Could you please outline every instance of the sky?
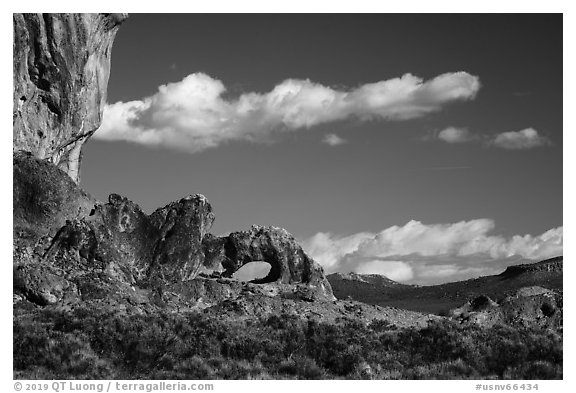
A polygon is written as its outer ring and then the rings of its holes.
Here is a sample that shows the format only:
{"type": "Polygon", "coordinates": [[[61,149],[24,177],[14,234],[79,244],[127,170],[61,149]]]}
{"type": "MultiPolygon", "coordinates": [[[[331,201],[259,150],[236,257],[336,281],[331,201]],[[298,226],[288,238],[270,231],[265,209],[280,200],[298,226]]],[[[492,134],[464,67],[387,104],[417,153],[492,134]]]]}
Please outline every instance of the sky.
{"type": "Polygon", "coordinates": [[[82,187],[102,201],[112,192],[127,196],[149,213],[188,194],[201,193],[209,199],[217,217],[211,232],[218,235],[249,228],[252,224],[280,226],[292,233],[327,272],[379,273],[405,283],[432,284],[500,273],[507,265],[561,255],[563,242],[562,203],[563,124],[562,119],[562,15],[547,14],[402,15],[398,14],[269,15],[132,14],[119,30],[112,53],[112,66],[103,125],[83,149],[82,187]]]}

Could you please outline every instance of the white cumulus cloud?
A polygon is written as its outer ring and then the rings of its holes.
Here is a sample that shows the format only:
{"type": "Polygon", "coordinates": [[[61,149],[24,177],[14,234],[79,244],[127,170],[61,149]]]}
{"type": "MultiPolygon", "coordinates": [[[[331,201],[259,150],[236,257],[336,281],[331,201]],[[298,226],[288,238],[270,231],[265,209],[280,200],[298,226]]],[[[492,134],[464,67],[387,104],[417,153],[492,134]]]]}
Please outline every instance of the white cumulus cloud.
{"type": "Polygon", "coordinates": [[[309,254],[326,269],[331,272],[340,271],[339,266],[341,261],[344,256],[352,253],[357,250],[359,244],[364,241],[373,238],[374,234],[367,232],[359,233],[348,236],[337,236],[329,233],[320,232],[304,242],[304,247],[309,254]]]}
{"type": "Polygon", "coordinates": [[[104,140],[124,140],[151,146],[163,146],[187,151],[193,153],[235,140],[262,141],[279,132],[309,128],[319,124],[354,118],[362,120],[376,119],[383,120],[403,120],[415,118],[437,111],[450,102],[473,99],[480,88],[479,78],[464,72],[442,74],[427,81],[410,74],[397,78],[366,84],[350,90],[339,90],[307,80],[287,79],[266,93],[247,92],[234,99],[223,98],[226,88],[222,82],[202,73],[190,74],[181,81],[160,86],[155,94],[140,100],[110,104],[105,107],[102,125],[93,137],[104,140]]]}
{"type": "Polygon", "coordinates": [[[330,133],[332,134],[327,134],[323,137],[322,142],[329,145],[330,146],[337,146],[342,145],[347,143],[347,141],[341,137],[335,134],[330,133]]]}
{"type": "Polygon", "coordinates": [[[444,129],[438,133],[438,139],[442,140],[448,143],[463,143],[471,141],[474,139],[473,135],[465,128],[449,127],[444,129]]]}
{"type": "Polygon", "coordinates": [[[496,135],[492,142],[494,146],[506,149],[514,150],[527,149],[548,145],[550,142],[546,137],[539,135],[538,131],[533,128],[527,128],[520,131],[514,131],[504,132],[496,135]]]}
{"type": "Polygon", "coordinates": [[[438,139],[451,144],[456,144],[470,142],[482,143],[487,146],[501,148],[511,150],[525,150],[548,145],[551,145],[551,141],[547,137],[540,135],[536,129],[532,128],[528,128],[518,131],[510,131],[489,135],[475,134],[471,132],[466,128],[452,127],[448,127],[437,133],[433,133],[433,136],[427,136],[422,139],[428,141],[438,139]]]}
{"type": "Polygon", "coordinates": [[[421,283],[431,283],[440,280],[460,279],[482,274],[495,274],[505,261],[526,259],[536,261],[563,254],[563,227],[554,228],[536,236],[527,234],[508,237],[490,234],[495,228],[494,221],[489,219],[477,219],[446,224],[424,224],[418,221],[411,221],[402,226],[393,226],[376,233],[367,232],[341,237],[327,233],[318,233],[304,243],[304,249],[329,272],[358,272],[383,274],[397,277],[401,277],[400,281],[413,279],[421,283]]]}

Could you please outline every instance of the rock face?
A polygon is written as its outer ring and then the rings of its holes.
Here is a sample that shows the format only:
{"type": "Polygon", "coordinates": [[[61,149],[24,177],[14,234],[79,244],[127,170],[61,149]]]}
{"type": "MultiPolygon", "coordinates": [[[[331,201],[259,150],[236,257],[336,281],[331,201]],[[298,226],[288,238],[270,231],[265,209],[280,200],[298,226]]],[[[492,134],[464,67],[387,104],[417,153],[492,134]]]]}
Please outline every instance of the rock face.
{"type": "Polygon", "coordinates": [[[518,265],[510,266],[500,275],[503,277],[510,277],[517,276],[522,274],[531,273],[545,273],[554,272],[563,273],[563,257],[559,256],[538,262],[539,263],[522,264],[518,265]]]}
{"type": "Polygon", "coordinates": [[[223,276],[229,277],[244,265],[254,261],[261,261],[269,263],[271,267],[269,274],[261,280],[253,281],[257,283],[267,283],[276,282],[284,284],[306,284],[319,294],[328,298],[333,298],[331,287],[324,275],[322,267],[306,254],[293,236],[283,229],[274,227],[252,226],[250,230],[231,233],[226,237],[216,238],[211,236],[204,239],[205,267],[222,271],[223,276]]]}
{"type": "Polygon", "coordinates": [[[106,99],[106,91],[109,74],[112,44],[120,23],[127,18],[127,14],[14,14],[13,73],[14,82],[13,101],[13,151],[29,151],[40,159],[48,159],[67,173],[74,181],[78,183],[82,144],[99,128],[106,99]]]}

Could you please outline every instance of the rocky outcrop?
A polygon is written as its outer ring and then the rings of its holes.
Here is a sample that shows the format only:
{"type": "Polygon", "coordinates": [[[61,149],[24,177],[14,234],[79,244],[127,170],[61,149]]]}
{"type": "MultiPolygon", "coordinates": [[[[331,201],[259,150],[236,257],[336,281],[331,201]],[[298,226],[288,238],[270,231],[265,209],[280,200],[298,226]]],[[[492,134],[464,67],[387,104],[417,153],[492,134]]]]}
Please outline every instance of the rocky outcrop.
{"type": "Polygon", "coordinates": [[[558,257],[552,258],[535,263],[523,264],[516,265],[510,266],[500,275],[505,278],[518,276],[523,274],[532,273],[563,273],[563,256],[558,257]]]}
{"type": "Polygon", "coordinates": [[[99,272],[104,272],[115,279],[131,284],[145,280],[147,276],[153,256],[154,249],[159,237],[158,230],[151,224],[149,219],[136,204],[116,194],[111,194],[107,204],[97,203],[88,215],[78,219],[68,221],[58,232],[53,239],[50,246],[43,256],[43,262],[80,274],[99,272]]]}
{"type": "Polygon", "coordinates": [[[55,236],[43,259],[56,266],[81,271],[103,271],[118,280],[132,284],[144,284],[153,281],[159,285],[193,279],[197,274],[203,262],[201,242],[205,230],[209,228],[213,220],[210,203],[201,195],[189,196],[158,210],[150,216],[145,215],[137,205],[126,198],[112,193],[107,204],[99,204],[94,207],[89,216],[67,222],[55,236]]]}
{"type": "Polygon", "coordinates": [[[204,260],[202,241],[205,235],[210,229],[214,220],[214,216],[211,205],[203,195],[195,195],[184,198],[177,202],[172,203],[163,208],[156,210],[150,217],[151,224],[159,231],[159,239],[156,244],[150,273],[170,282],[190,280],[197,276],[204,260]]]}
{"type": "Polygon", "coordinates": [[[31,264],[29,265],[18,265],[14,267],[14,287],[30,300],[35,303],[43,306],[56,303],[64,298],[67,292],[75,292],[76,289],[73,283],[67,280],[61,272],[53,267],[44,265],[31,264]]]}
{"type": "Polygon", "coordinates": [[[519,327],[529,327],[560,328],[563,323],[563,296],[561,292],[539,287],[525,287],[519,289],[515,294],[507,297],[499,302],[496,302],[484,295],[478,297],[457,308],[450,311],[450,317],[462,323],[471,323],[485,327],[489,327],[498,324],[504,324],[519,327]]]}
{"type": "Polygon", "coordinates": [[[39,159],[48,159],[67,173],[75,182],[79,182],[79,172],[82,144],[94,133],[101,123],[109,75],[112,43],[120,24],[127,18],[127,14],[13,14],[14,30],[13,57],[13,76],[14,80],[13,101],[13,151],[29,151],[39,159]]]}
{"type": "Polygon", "coordinates": [[[408,327],[425,327],[432,321],[440,321],[442,317],[389,307],[375,306],[353,301],[313,302],[307,302],[297,297],[290,298],[283,296],[272,296],[261,292],[262,286],[248,285],[242,290],[242,296],[226,299],[210,307],[204,308],[204,313],[212,315],[220,320],[233,320],[257,318],[264,318],[274,315],[289,315],[306,320],[312,320],[330,323],[341,323],[345,321],[355,320],[366,324],[375,322],[388,325],[393,329],[408,327]]]}
{"type": "Polygon", "coordinates": [[[105,204],[99,202],[86,193],[65,173],[47,160],[41,160],[28,153],[19,152],[14,154],[13,163],[14,190],[13,195],[14,265],[44,263],[70,271],[100,271],[104,268],[126,272],[121,275],[129,282],[142,279],[146,276],[153,255],[154,247],[159,237],[159,230],[152,225],[149,219],[136,204],[114,193],[105,204]]]}
{"type": "Polygon", "coordinates": [[[206,237],[203,242],[205,255],[204,267],[221,271],[223,276],[229,277],[244,265],[254,261],[268,262],[271,266],[269,274],[262,279],[253,282],[258,283],[267,283],[276,282],[284,284],[305,284],[323,297],[333,299],[331,287],[324,275],[322,267],[306,254],[293,236],[283,229],[274,227],[252,226],[250,230],[246,231],[235,232],[225,237],[206,237]]]}
{"type": "Polygon", "coordinates": [[[177,308],[185,304],[192,307],[212,305],[226,298],[238,296],[241,285],[239,281],[227,279],[244,264],[254,261],[266,261],[272,265],[271,274],[259,282],[278,286],[273,292],[282,296],[304,300],[333,300],[332,290],[319,265],[306,255],[293,237],[283,229],[271,227],[253,227],[248,231],[233,233],[226,237],[219,238],[208,234],[214,220],[214,214],[208,200],[200,194],[188,196],[146,215],[137,204],[120,195],[110,194],[107,203],[98,202],[87,194],[62,171],[47,160],[41,160],[28,153],[14,153],[14,265],[15,289],[27,299],[42,305],[60,302],[64,297],[82,299],[99,299],[118,296],[132,298],[137,289],[150,289],[154,300],[177,308]],[[216,271],[212,276],[197,277],[201,270],[216,271]]]}

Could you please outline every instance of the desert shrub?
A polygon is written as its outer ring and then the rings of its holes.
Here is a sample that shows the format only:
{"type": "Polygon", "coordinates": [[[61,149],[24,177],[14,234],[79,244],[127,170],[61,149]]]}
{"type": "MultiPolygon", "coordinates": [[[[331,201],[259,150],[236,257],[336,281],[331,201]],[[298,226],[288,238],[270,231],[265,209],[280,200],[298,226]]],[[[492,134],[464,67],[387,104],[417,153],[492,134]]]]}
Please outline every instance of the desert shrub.
{"type": "Polygon", "coordinates": [[[284,379],[368,378],[377,379],[479,379],[483,378],[548,379],[562,378],[562,337],[559,333],[538,329],[517,329],[501,326],[486,328],[459,325],[447,321],[431,323],[426,328],[398,328],[384,321],[374,321],[368,324],[352,320],[342,320],[337,323],[325,323],[302,319],[293,315],[279,315],[232,321],[201,313],[180,314],[161,312],[145,315],[137,315],[80,308],[72,312],[41,310],[14,311],[14,378],[103,379],[284,379]]]}
{"type": "Polygon", "coordinates": [[[517,366],[508,370],[504,377],[507,379],[540,380],[557,379],[562,379],[563,372],[562,371],[562,364],[554,364],[548,361],[538,360],[532,361],[517,366]]]}
{"type": "Polygon", "coordinates": [[[368,328],[373,331],[376,332],[384,332],[392,330],[396,330],[397,328],[395,325],[386,320],[380,319],[375,319],[369,323],[368,328]]]}
{"type": "Polygon", "coordinates": [[[25,370],[32,367],[32,375],[37,379],[102,379],[109,378],[113,373],[112,365],[105,359],[100,358],[89,345],[87,337],[83,334],[74,334],[57,331],[49,331],[45,326],[34,324],[21,324],[16,322],[14,326],[14,340],[13,345],[15,370],[25,370]]]}
{"type": "Polygon", "coordinates": [[[319,324],[313,321],[309,321],[306,333],[305,350],[306,355],[312,357],[321,366],[327,369],[329,372],[339,376],[344,376],[353,372],[355,369],[364,359],[362,355],[365,350],[370,344],[371,340],[366,327],[360,323],[350,322],[343,325],[339,325],[319,324]]]}
{"type": "Polygon", "coordinates": [[[323,379],[327,376],[322,368],[315,363],[314,359],[299,355],[282,361],[279,365],[277,370],[280,375],[292,375],[300,379],[312,380],[323,379]]]}
{"type": "Polygon", "coordinates": [[[418,365],[405,371],[404,378],[420,380],[424,379],[428,380],[433,379],[477,379],[477,372],[471,365],[461,359],[422,365],[418,365]]]}

